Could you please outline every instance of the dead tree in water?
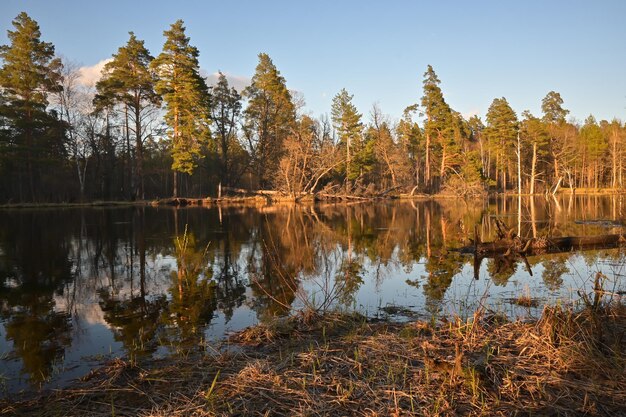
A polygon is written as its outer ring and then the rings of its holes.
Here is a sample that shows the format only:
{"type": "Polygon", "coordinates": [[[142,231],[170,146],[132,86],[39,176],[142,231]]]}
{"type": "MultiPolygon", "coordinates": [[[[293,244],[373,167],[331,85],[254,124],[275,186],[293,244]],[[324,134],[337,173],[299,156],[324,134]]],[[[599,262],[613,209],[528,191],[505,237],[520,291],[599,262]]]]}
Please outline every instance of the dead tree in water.
{"type": "Polygon", "coordinates": [[[517,235],[513,228],[507,228],[501,220],[496,219],[496,225],[498,238],[491,242],[482,242],[479,235],[477,225],[474,231],[474,240],[470,239],[472,245],[461,248],[461,253],[474,254],[474,276],[477,280],[481,262],[485,258],[492,258],[501,260],[506,264],[511,265],[520,258],[524,261],[531,276],[532,272],[526,256],[553,253],[551,254],[570,252],[574,250],[587,250],[615,248],[621,246],[626,246],[626,234],[610,234],[591,236],[550,237],[530,238],[523,238],[517,235]]]}

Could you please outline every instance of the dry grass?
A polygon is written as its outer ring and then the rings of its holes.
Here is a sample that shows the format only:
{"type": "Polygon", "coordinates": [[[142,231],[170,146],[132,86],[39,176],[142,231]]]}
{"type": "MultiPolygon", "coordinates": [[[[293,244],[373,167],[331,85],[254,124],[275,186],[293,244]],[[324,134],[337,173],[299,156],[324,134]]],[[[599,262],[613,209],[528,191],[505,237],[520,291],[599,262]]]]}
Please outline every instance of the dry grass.
{"type": "Polygon", "coordinates": [[[330,316],[322,318],[301,316],[272,326],[262,326],[242,332],[235,339],[239,348],[200,357],[154,362],[149,369],[141,369],[118,360],[91,374],[77,387],[28,401],[0,403],[0,414],[39,415],[254,416],[328,416],[343,415],[366,416],[505,416],[516,415],[609,416],[626,414],[626,308],[622,302],[605,306],[598,305],[576,312],[555,307],[545,309],[541,318],[536,323],[504,322],[498,317],[477,313],[471,320],[444,322],[434,325],[423,322],[404,324],[370,323],[358,317],[330,316]]]}

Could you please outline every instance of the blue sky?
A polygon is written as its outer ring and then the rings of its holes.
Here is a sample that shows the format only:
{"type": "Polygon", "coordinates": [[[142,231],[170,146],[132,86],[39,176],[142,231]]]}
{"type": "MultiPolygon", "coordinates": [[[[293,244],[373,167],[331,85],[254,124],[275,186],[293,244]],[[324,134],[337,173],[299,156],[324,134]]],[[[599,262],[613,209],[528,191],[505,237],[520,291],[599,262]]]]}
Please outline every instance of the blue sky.
{"type": "Polygon", "coordinates": [[[192,43],[199,48],[201,68],[209,74],[220,70],[234,77],[249,78],[253,74],[259,51],[268,53],[287,81],[288,87],[304,94],[307,110],[316,116],[329,112],[333,95],[343,88],[354,94],[354,102],[366,118],[373,103],[377,102],[384,113],[398,119],[406,106],[419,101],[422,93],[422,76],[429,63],[435,68],[448,104],[464,115],[477,114],[483,117],[494,97],[506,97],[519,116],[527,109],[539,116],[541,99],[551,90],[560,92],[571,115],[581,120],[591,113],[598,119],[626,118],[626,1],[436,1],[333,1],[127,1],[1,0],[0,5],[0,43],[7,43],[6,30],[12,28],[11,19],[24,10],[41,25],[42,39],[55,43],[57,52],[85,66],[91,66],[111,56],[128,38],[128,31],[134,31],[155,56],[163,44],[162,32],[177,19],[184,19],[192,43]]]}

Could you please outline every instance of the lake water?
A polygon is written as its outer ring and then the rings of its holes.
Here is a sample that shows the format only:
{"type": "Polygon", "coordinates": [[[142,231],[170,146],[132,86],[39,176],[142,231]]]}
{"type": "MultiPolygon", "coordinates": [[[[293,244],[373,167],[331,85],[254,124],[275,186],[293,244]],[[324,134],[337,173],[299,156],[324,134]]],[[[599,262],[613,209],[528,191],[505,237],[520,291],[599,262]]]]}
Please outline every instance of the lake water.
{"type": "Polygon", "coordinates": [[[607,277],[603,287],[617,296],[626,288],[626,255],[623,248],[528,257],[528,263],[483,260],[475,278],[473,257],[454,250],[468,244],[476,224],[484,242],[495,238],[494,218],[499,218],[523,236],[576,236],[626,232],[626,197],[562,196],[557,199],[513,198],[466,202],[461,200],[389,202],[346,205],[162,208],[145,207],[23,210],[0,210],[0,396],[19,391],[64,386],[113,356],[141,360],[204,347],[233,332],[304,307],[355,309],[370,316],[404,320],[446,315],[469,315],[480,305],[513,318],[537,317],[545,303],[576,303],[584,293],[590,293],[598,271],[607,277]],[[511,301],[520,295],[529,295],[540,303],[535,307],[522,307],[511,301]]]}

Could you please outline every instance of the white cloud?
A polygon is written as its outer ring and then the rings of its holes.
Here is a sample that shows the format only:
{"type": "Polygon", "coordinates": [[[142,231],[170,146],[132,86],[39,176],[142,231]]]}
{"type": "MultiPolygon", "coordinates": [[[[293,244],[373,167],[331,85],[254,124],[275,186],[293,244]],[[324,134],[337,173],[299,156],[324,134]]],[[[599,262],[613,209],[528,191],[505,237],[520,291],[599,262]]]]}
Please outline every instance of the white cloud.
{"type": "Polygon", "coordinates": [[[465,120],[469,120],[471,117],[476,116],[480,114],[480,110],[478,109],[473,109],[469,111],[461,113],[462,116],[465,120]]]}
{"type": "MultiPolygon", "coordinates": [[[[251,84],[251,78],[249,77],[235,75],[227,73],[224,73],[230,86],[233,87],[240,93],[248,86],[251,84]]],[[[210,85],[214,85],[217,83],[219,76],[219,72],[208,74],[204,71],[201,70],[201,75],[205,76],[206,81],[210,85]]]]}
{"type": "MultiPolygon", "coordinates": [[[[82,85],[90,87],[95,85],[96,82],[100,79],[103,67],[113,59],[109,58],[101,61],[91,66],[84,66],[79,68],[79,72],[80,76],[78,82],[82,85]]],[[[224,73],[230,86],[235,88],[239,92],[243,91],[246,87],[250,85],[251,81],[251,77],[240,76],[227,73],[224,73]]],[[[206,80],[209,85],[214,85],[217,83],[219,76],[219,72],[211,73],[210,74],[203,70],[199,71],[206,80]]]]}
{"type": "Polygon", "coordinates": [[[103,67],[113,59],[111,58],[102,60],[93,66],[84,66],[79,69],[80,76],[78,81],[81,85],[88,86],[94,86],[96,82],[100,79],[103,67]]]}

